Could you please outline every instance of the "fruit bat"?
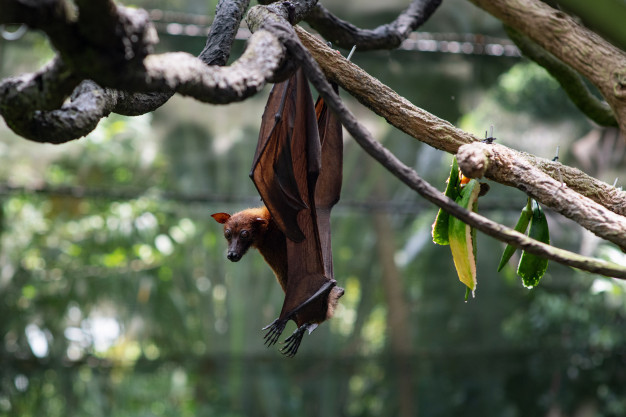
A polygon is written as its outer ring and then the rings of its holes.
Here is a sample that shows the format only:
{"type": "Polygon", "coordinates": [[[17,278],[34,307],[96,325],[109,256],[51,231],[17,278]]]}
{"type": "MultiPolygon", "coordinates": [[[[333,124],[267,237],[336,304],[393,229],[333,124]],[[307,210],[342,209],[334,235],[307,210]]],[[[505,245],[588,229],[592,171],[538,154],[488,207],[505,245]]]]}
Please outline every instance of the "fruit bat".
{"type": "Polygon", "coordinates": [[[285,292],[285,298],[279,318],[264,328],[266,345],[270,346],[277,342],[288,320],[294,320],[299,328],[285,340],[285,346],[280,350],[289,357],[295,355],[305,332],[311,332],[322,322],[331,317],[338,300],[344,291],[334,279],[330,235],[330,211],[339,199],[342,177],[342,155],[343,149],[341,125],[328,109],[321,97],[314,106],[308,83],[301,68],[287,80],[273,87],[264,112],[257,146],[250,175],[276,226],[285,235],[287,272],[282,285],[285,292]]]}

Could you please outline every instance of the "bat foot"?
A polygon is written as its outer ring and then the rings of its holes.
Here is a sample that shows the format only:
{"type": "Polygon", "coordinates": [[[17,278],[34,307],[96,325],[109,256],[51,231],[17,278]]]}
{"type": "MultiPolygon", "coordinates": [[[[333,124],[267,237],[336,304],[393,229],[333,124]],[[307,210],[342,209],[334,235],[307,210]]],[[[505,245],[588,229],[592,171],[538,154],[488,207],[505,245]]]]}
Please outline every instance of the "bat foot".
{"type": "Polygon", "coordinates": [[[266,347],[269,347],[275,344],[285,328],[286,322],[279,319],[277,319],[267,326],[266,326],[261,330],[268,330],[264,337],[266,347]]]}
{"type": "Polygon", "coordinates": [[[308,330],[309,324],[304,324],[294,331],[285,341],[285,345],[279,351],[288,357],[292,357],[296,354],[301,343],[303,337],[306,331],[308,330]]]}

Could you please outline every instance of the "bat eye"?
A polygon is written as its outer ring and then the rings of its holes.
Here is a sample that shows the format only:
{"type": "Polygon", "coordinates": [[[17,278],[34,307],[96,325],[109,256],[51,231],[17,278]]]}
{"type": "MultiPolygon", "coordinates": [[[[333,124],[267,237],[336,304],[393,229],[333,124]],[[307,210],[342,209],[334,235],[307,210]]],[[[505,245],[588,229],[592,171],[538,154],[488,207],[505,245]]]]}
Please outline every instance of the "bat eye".
{"type": "Polygon", "coordinates": [[[226,229],[224,233],[225,238],[229,240],[231,239],[232,235],[232,233],[230,229],[226,229]]]}
{"type": "Polygon", "coordinates": [[[243,239],[248,239],[250,235],[249,231],[247,230],[242,230],[240,233],[240,237],[243,239]]]}

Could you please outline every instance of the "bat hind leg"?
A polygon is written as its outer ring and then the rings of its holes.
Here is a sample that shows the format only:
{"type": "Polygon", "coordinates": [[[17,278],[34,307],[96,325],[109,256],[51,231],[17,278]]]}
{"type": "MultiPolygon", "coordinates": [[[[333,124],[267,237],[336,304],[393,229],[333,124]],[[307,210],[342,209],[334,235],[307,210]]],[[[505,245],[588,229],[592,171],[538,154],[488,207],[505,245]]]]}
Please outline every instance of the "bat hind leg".
{"type": "Polygon", "coordinates": [[[285,341],[285,346],[280,349],[281,353],[288,357],[292,357],[296,354],[301,343],[303,336],[307,330],[309,334],[319,325],[315,323],[311,324],[306,323],[297,329],[285,341]]]}
{"type": "Polygon", "coordinates": [[[285,327],[286,323],[287,322],[283,320],[277,319],[270,324],[261,330],[268,330],[264,337],[266,347],[269,347],[276,343],[278,339],[282,333],[285,327]]]}

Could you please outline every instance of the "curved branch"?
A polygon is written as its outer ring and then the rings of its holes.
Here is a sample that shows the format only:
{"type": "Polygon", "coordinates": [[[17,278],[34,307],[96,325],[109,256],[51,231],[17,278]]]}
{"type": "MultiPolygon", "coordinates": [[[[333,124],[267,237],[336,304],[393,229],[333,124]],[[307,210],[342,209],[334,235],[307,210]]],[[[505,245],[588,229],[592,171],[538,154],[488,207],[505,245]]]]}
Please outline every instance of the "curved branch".
{"type": "MultiPolygon", "coordinates": [[[[456,128],[449,123],[417,107],[375,78],[371,76],[353,63],[348,62],[329,48],[321,41],[300,28],[295,28],[301,40],[322,67],[327,77],[338,84],[358,100],[377,114],[385,118],[389,123],[411,136],[435,148],[451,153],[456,154],[462,145],[478,141],[476,137],[456,128]]],[[[515,152],[515,159],[529,163],[559,182],[562,180],[568,187],[568,192],[577,192],[601,205],[600,210],[609,210],[622,216],[626,216],[626,193],[585,174],[580,170],[520,152],[515,152]]],[[[536,187],[526,179],[514,174],[511,169],[500,165],[498,169],[492,168],[487,174],[487,178],[503,184],[513,186],[528,191],[536,187]]],[[[539,200],[551,208],[559,205],[555,197],[539,200]]]]}
{"type": "MultiPolygon", "coordinates": [[[[102,85],[124,88],[131,84],[134,91],[153,91],[136,93],[99,87],[93,82],[85,83],[73,93],[71,101],[60,106],[67,96],[79,83],[82,70],[67,66],[59,57],[39,72],[5,80],[0,85],[0,111],[10,128],[23,137],[40,142],[62,143],[84,136],[96,127],[100,119],[113,112],[125,115],[139,115],[158,108],[177,92],[194,97],[201,101],[213,103],[224,103],[242,100],[258,92],[273,75],[284,56],[284,50],[274,37],[260,30],[252,36],[242,56],[229,67],[209,66],[191,55],[179,53],[159,55],[150,55],[143,60],[141,69],[136,69],[133,64],[119,66],[115,71],[125,75],[112,81],[95,70],[94,79],[102,85]]],[[[216,15],[216,23],[224,18],[225,22],[216,24],[209,35],[206,46],[200,55],[204,61],[224,65],[240,21],[250,0],[240,0],[229,2],[221,2],[216,15]]],[[[108,22],[112,23],[110,4],[106,2],[102,4],[109,16],[108,22]]],[[[45,28],[54,27],[50,22],[40,22],[31,16],[39,24],[45,28]]],[[[109,65],[103,56],[97,63],[105,67],[109,65]]],[[[87,22],[94,18],[93,14],[87,13],[87,22]]],[[[87,65],[97,67],[90,59],[87,65]]],[[[102,35],[94,34],[93,38],[98,39],[102,35]]],[[[64,21],[68,26],[78,25],[64,21]]]]}
{"type": "Polygon", "coordinates": [[[541,0],[470,0],[475,4],[488,12],[506,24],[523,33],[543,48],[587,78],[599,90],[613,110],[621,131],[626,133],[626,53],[605,40],[563,12],[552,8],[541,0]]]}
{"type": "Polygon", "coordinates": [[[461,146],[457,154],[457,159],[460,167],[464,174],[473,172],[472,177],[480,177],[484,175],[490,178],[501,178],[504,174],[508,178],[516,178],[516,187],[535,199],[543,203],[601,237],[618,245],[622,250],[626,251],[626,217],[614,213],[597,203],[564,186],[562,182],[549,176],[524,158],[519,158],[519,152],[502,145],[477,142],[461,146]]]}
{"type": "MultiPolygon", "coordinates": [[[[613,263],[578,255],[537,241],[529,237],[488,219],[476,213],[464,209],[417,175],[415,171],[405,165],[371,136],[369,132],[359,123],[355,117],[346,107],[332,88],[317,64],[295,35],[290,35],[285,28],[283,32],[278,34],[291,53],[302,65],[308,78],[347,130],[365,151],[398,178],[429,201],[442,208],[469,225],[488,235],[539,256],[586,271],[597,273],[618,278],[626,279],[626,267],[613,263]]],[[[348,62],[344,59],[344,65],[348,62]]]]}
{"type": "Polygon", "coordinates": [[[151,55],[144,60],[145,73],[141,81],[147,90],[156,90],[169,89],[207,103],[223,104],[244,100],[259,91],[280,65],[285,53],[281,44],[266,31],[256,31],[250,39],[246,50],[240,58],[228,67],[208,67],[195,57],[189,54],[180,52],[151,55]]]}
{"type": "Polygon", "coordinates": [[[440,4],[442,0],[413,0],[407,8],[392,22],[373,29],[361,29],[348,22],[341,20],[335,16],[322,5],[318,5],[306,16],[305,20],[326,39],[341,47],[350,49],[354,44],[361,51],[365,50],[392,49],[396,48],[418,27],[428,20],[440,4]]]}
{"type": "Polygon", "coordinates": [[[205,47],[198,57],[202,61],[207,65],[212,65],[225,66],[230,55],[230,51],[238,29],[246,11],[249,6],[249,0],[237,0],[235,1],[221,0],[217,3],[215,18],[211,24],[205,47]]]}
{"type": "MultiPolygon", "coordinates": [[[[284,54],[283,49],[274,36],[265,31],[259,31],[252,36],[243,55],[229,67],[209,67],[193,56],[185,53],[171,53],[148,56],[145,60],[145,74],[137,82],[138,86],[151,90],[176,92],[193,97],[204,102],[221,104],[243,100],[259,91],[278,68],[284,54]]],[[[63,143],[77,138],[88,133],[97,125],[98,120],[114,111],[124,114],[139,114],[128,105],[144,99],[147,105],[154,106],[149,101],[153,98],[148,94],[135,97],[132,103],[122,102],[126,96],[115,91],[95,88],[92,82],[87,87],[78,91],[71,102],[52,112],[40,112],[40,94],[25,95],[19,93],[31,89],[35,91],[41,84],[40,77],[27,74],[15,79],[9,79],[0,84],[0,112],[13,130],[25,138],[40,142],[63,143]],[[13,101],[19,96],[21,101],[18,113],[13,101]]],[[[163,98],[155,94],[156,104],[163,98]]]]}
{"type": "MultiPolygon", "coordinates": [[[[249,5],[249,0],[219,0],[216,9],[216,13],[208,35],[206,45],[197,58],[209,66],[225,66],[229,58],[231,47],[234,41],[243,16],[249,5]]],[[[128,116],[135,116],[150,112],[160,107],[173,96],[174,91],[145,93],[127,93],[123,91],[116,91],[120,97],[112,112],[128,116]]]]}
{"type": "Polygon", "coordinates": [[[510,27],[505,25],[505,29],[510,39],[516,44],[523,54],[545,69],[557,80],[572,102],[588,117],[595,122],[603,126],[616,126],[618,125],[612,110],[607,103],[593,95],[578,73],[548,52],[533,42],[527,37],[518,31],[510,27]]]}
{"type": "MultiPolygon", "coordinates": [[[[277,40],[264,31],[258,30],[250,39],[244,54],[229,67],[207,66],[207,62],[222,65],[227,61],[229,50],[244,12],[250,0],[220,1],[215,21],[200,60],[185,53],[148,55],[151,47],[156,41],[156,35],[145,11],[117,7],[110,0],[96,3],[83,0],[77,2],[81,12],[77,20],[71,16],[64,0],[52,0],[26,5],[15,0],[0,0],[0,5],[7,8],[0,22],[25,22],[46,32],[62,57],[37,73],[3,81],[0,85],[0,112],[12,130],[25,138],[40,142],[62,143],[81,137],[95,128],[99,120],[112,112],[128,115],[136,115],[151,111],[163,104],[176,92],[193,97],[200,101],[219,104],[243,100],[259,91],[268,81],[273,80],[283,70],[285,51],[277,40]],[[60,105],[82,79],[88,76],[102,88],[88,81],[75,91],[70,102],[60,105]],[[104,23],[92,31],[87,28],[96,25],[100,15],[104,23]],[[55,79],[62,70],[66,72],[65,78],[55,79]],[[109,34],[114,41],[106,43],[109,34]],[[14,104],[19,96],[19,107],[14,104]],[[138,66],[137,58],[143,58],[138,66]]],[[[265,13],[257,13],[258,18],[300,20],[317,2],[313,0],[304,0],[296,3],[284,2],[263,7],[265,13]]]]}
{"type": "Polygon", "coordinates": [[[132,74],[141,69],[144,57],[151,53],[154,46],[158,41],[158,37],[147,12],[141,9],[133,9],[115,5],[112,0],[94,1],[78,0],[79,11],[78,17],[66,0],[52,0],[33,2],[13,0],[0,0],[0,23],[25,23],[31,28],[43,30],[70,70],[83,79],[94,79],[103,84],[116,84],[133,85],[132,74]]]}
{"type": "Polygon", "coordinates": [[[592,2],[581,0],[559,0],[558,4],[568,10],[573,11],[576,15],[582,19],[584,24],[591,27],[603,36],[622,49],[626,51],[626,33],[624,30],[624,23],[626,20],[626,3],[620,0],[595,0],[592,2]]]}
{"type": "MultiPolygon", "coordinates": [[[[209,66],[225,66],[229,58],[231,47],[234,41],[243,16],[249,5],[249,0],[219,0],[216,9],[216,13],[208,35],[206,45],[197,58],[209,66]]],[[[112,91],[107,88],[106,92],[117,96],[116,103],[111,112],[128,116],[137,116],[153,111],[160,107],[174,95],[175,91],[143,93],[128,93],[124,91],[112,91]]]]}
{"type": "Polygon", "coordinates": [[[72,10],[66,0],[52,0],[37,2],[29,2],[10,0],[0,0],[0,9],[2,12],[0,15],[0,23],[5,24],[23,23],[32,28],[36,28],[44,30],[51,27],[51,22],[58,22],[60,29],[64,25],[73,24],[72,15],[72,10]]]}

